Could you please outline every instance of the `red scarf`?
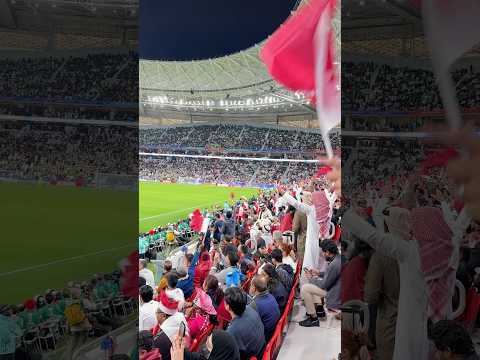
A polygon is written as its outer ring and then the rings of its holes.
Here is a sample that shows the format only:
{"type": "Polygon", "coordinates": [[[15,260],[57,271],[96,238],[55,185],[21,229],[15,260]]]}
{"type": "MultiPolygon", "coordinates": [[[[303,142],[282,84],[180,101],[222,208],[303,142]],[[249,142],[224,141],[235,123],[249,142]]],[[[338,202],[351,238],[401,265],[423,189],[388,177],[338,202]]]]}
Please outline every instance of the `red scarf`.
{"type": "Polygon", "coordinates": [[[444,318],[446,314],[443,311],[450,300],[452,282],[455,278],[455,270],[449,264],[453,251],[452,233],[449,227],[446,223],[440,209],[431,207],[421,207],[412,210],[412,224],[414,237],[418,244],[420,252],[421,266],[428,287],[429,303],[431,311],[431,317],[434,322],[444,318]]]}

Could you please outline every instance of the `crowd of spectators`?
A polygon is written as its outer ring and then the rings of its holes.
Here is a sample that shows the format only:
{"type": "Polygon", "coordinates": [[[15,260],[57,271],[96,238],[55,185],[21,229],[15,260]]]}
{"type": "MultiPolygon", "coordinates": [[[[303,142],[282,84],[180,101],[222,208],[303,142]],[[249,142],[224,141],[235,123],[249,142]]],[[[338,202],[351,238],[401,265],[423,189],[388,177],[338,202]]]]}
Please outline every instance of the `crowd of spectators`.
{"type": "MultiPolygon", "coordinates": [[[[442,109],[442,104],[435,78],[431,70],[413,68],[404,66],[399,67],[382,64],[376,64],[372,62],[342,62],[342,109],[348,111],[413,111],[417,112],[424,111],[433,111],[442,109]]],[[[454,84],[455,84],[460,107],[465,109],[476,108],[480,105],[480,77],[477,69],[472,66],[453,70],[452,75],[454,84]]]]}
{"type": "MultiPolygon", "coordinates": [[[[299,274],[297,262],[301,262],[304,250],[300,244],[307,230],[301,217],[305,215],[303,207],[295,208],[281,203],[281,194],[275,191],[261,193],[256,197],[226,201],[222,208],[195,210],[189,219],[191,228],[209,218],[207,231],[201,233],[198,243],[163,261],[161,271],[154,274],[148,267],[148,259],[140,259],[139,274],[140,309],[139,326],[141,340],[138,346],[140,359],[187,359],[203,358],[206,350],[211,355],[219,353],[228,354],[228,357],[212,357],[216,359],[250,359],[253,355],[260,360],[271,338],[278,336],[277,326],[283,326],[279,319],[290,311],[299,274]],[[288,239],[284,234],[292,234],[288,239]]],[[[332,290],[322,291],[328,306],[339,303],[339,291],[340,257],[337,246],[333,241],[325,241],[323,245],[324,253],[335,265],[327,266],[324,281],[319,281],[319,276],[312,273],[304,280],[302,291],[311,283],[332,290]]],[[[322,318],[326,316],[322,305],[305,299],[322,318]]],[[[320,326],[308,317],[299,325],[307,327],[320,326]]],[[[141,236],[155,236],[157,229],[141,236]]]]}
{"type": "Polygon", "coordinates": [[[58,57],[38,57],[11,59],[6,58],[0,61],[0,76],[3,80],[0,84],[0,114],[48,117],[74,119],[83,119],[137,121],[138,83],[138,55],[132,51],[128,53],[114,54],[107,53],[58,57]],[[128,111],[124,109],[115,109],[115,104],[124,103],[133,104],[128,111]]]}
{"type": "MultiPolygon", "coordinates": [[[[197,148],[209,151],[222,151],[232,149],[239,149],[268,152],[269,151],[299,153],[310,153],[324,149],[322,138],[319,132],[309,132],[298,130],[290,130],[270,128],[265,128],[247,125],[227,125],[200,125],[189,127],[147,128],[140,128],[140,143],[141,149],[172,149],[197,148]]],[[[334,148],[341,146],[339,133],[333,132],[330,137],[334,148]]]]}
{"type": "Polygon", "coordinates": [[[55,350],[63,351],[63,358],[71,359],[74,352],[89,339],[99,338],[126,323],[129,314],[135,313],[136,299],[125,297],[121,291],[121,271],[117,270],[111,273],[96,274],[88,281],[78,282],[74,281],[70,282],[62,289],[49,289],[17,305],[0,304],[0,321],[3,331],[1,336],[2,344],[2,357],[10,359],[43,359],[42,354],[55,350]]]}
{"type": "Polygon", "coordinates": [[[133,52],[118,54],[91,54],[83,56],[23,58],[15,59],[4,59],[0,61],[0,76],[2,80],[0,87],[0,97],[18,97],[48,100],[67,100],[121,102],[136,102],[138,98],[138,82],[137,71],[138,55],[133,52]]]}
{"type": "Polygon", "coordinates": [[[73,182],[81,178],[87,184],[93,184],[98,173],[111,174],[134,175],[138,174],[138,166],[137,141],[138,131],[134,128],[122,126],[111,126],[76,124],[70,124],[62,122],[29,122],[13,121],[1,121],[0,126],[0,167],[2,174],[19,179],[51,181],[56,182],[62,181],[73,182]]]}
{"type": "MultiPolygon", "coordinates": [[[[362,302],[371,319],[369,328],[357,329],[365,335],[367,341],[357,342],[357,349],[363,346],[378,359],[407,358],[428,358],[436,349],[448,356],[477,359],[471,334],[477,323],[478,307],[472,306],[478,299],[477,290],[480,285],[476,270],[480,265],[479,254],[480,224],[469,216],[456,186],[447,176],[445,165],[448,157],[456,153],[456,149],[442,147],[412,139],[371,138],[359,140],[354,148],[343,147],[342,193],[345,206],[342,210],[342,246],[345,263],[342,274],[342,301],[345,305],[352,301],[362,302]],[[424,277],[429,275],[427,264],[428,258],[442,268],[442,275],[428,282],[425,289],[424,277]],[[460,306],[460,294],[464,290],[467,295],[464,313],[453,315],[460,306]],[[432,294],[436,281],[442,283],[442,291],[432,294]],[[435,247],[435,254],[424,252],[427,246],[435,247]],[[413,244],[419,244],[418,253],[410,248],[413,244]],[[463,345],[454,345],[455,336],[463,345]],[[417,256],[422,266],[412,259],[417,256]],[[427,297],[416,296],[425,292],[427,297]]],[[[350,326],[342,335],[342,341],[352,335],[354,330],[350,326]]]]}
{"type": "Polygon", "coordinates": [[[153,180],[163,182],[171,181],[176,183],[180,178],[191,179],[199,179],[205,183],[212,183],[271,184],[286,183],[300,180],[314,175],[316,170],[316,164],[306,163],[294,163],[267,161],[231,160],[227,159],[207,158],[199,158],[167,156],[157,157],[142,156],[140,159],[140,178],[146,180],[153,180]]]}

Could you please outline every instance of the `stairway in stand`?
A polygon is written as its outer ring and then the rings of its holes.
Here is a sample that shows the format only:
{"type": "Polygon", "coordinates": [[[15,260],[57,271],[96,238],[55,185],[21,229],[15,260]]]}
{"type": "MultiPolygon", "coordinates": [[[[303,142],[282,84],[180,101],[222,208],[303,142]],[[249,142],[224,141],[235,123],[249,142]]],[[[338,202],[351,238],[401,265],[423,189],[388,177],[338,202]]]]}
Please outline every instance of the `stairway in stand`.
{"type": "Polygon", "coordinates": [[[296,300],[288,330],[281,349],[276,360],[330,360],[337,359],[340,352],[341,342],[341,322],[333,317],[320,322],[320,327],[306,328],[299,326],[298,322],[305,318],[305,309],[301,300],[296,300]]]}

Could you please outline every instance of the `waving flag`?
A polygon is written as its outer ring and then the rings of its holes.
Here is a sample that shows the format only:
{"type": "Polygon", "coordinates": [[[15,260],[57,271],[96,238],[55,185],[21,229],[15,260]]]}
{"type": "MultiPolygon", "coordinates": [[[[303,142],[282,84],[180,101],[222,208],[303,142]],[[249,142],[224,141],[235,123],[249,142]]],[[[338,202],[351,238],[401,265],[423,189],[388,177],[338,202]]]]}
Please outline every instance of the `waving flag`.
{"type": "Polygon", "coordinates": [[[319,178],[323,176],[324,176],[329,173],[332,169],[330,166],[325,166],[321,167],[317,170],[316,177],[319,178]]]}
{"type": "Polygon", "coordinates": [[[413,3],[422,10],[425,34],[431,51],[434,70],[436,74],[440,92],[449,123],[452,128],[457,129],[461,127],[462,121],[455,90],[455,86],[449,72],[452,65],[455,61],[474,46],[479,43],[480,37],[480,27],[478,23],[480,18],[480,1],[476,0],[413,0],[413,3]]]}
{"type": "Polygon", "coordinates": [[[318,118],[328,157],[334,156],[328,134],[331,129],[340,123],[340,92],[338,86],[338,76],[335,68],[334,57],[334,36],[331,23],[337,0],[312,0],[289,18],[267,41],[260,54],[261,59],[266,65],[271,76],[285,87],[293,91],[300,91],[311,95],[315,98],[318,118]]]}
{"type": "Polygon", "coordinates": [[[193,231],[198,232],[200,232],[202,228],[203,220],[204,220],[202,215],[199,209],[195,209],[195,210],[192,215],[190,222],[190,227],[193,231]]]}

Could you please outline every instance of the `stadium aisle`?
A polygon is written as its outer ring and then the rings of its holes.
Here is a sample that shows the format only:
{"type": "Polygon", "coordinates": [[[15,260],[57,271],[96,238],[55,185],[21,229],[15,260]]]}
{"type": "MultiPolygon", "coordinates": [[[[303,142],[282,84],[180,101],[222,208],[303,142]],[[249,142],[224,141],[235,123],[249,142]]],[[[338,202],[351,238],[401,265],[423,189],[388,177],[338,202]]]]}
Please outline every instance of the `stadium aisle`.
{"type": "Polygon", "coordinates": [[[304,319],[305,309],[300,300],[297,300],[292,315],[292,319],[289,325],[288,331],[278,356],[277,360],[289,360],[293,359],[312,360],[331,360],[337,358],[341,339],[340,335],[341,329],[340,327],[341,323],[339,320],[332,319],[331,324],[329,320],[320,322],[320,327],[316,328],[308,328],[299,326],[298,322],[304,319]]]}

